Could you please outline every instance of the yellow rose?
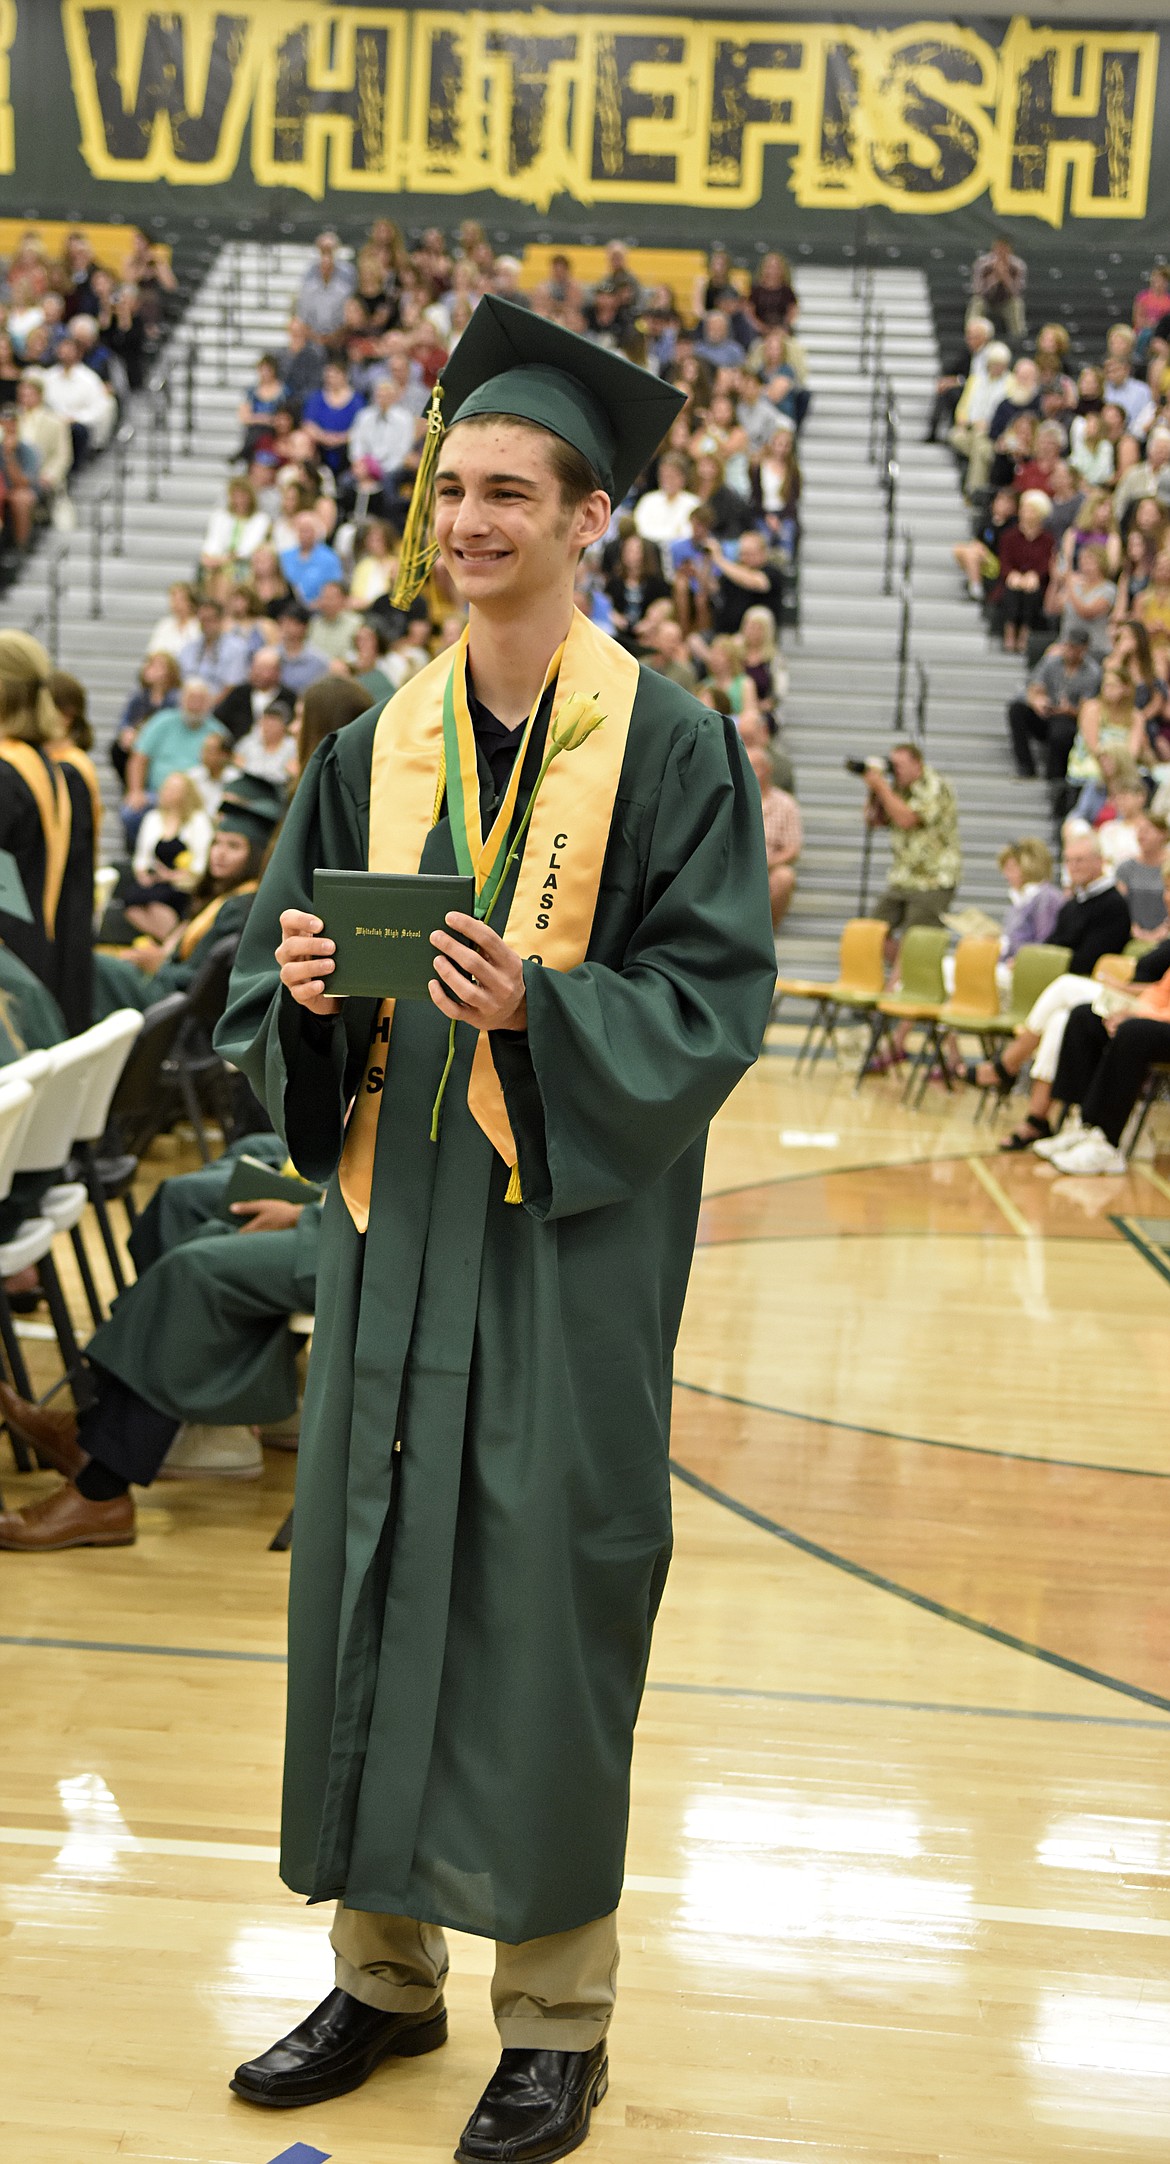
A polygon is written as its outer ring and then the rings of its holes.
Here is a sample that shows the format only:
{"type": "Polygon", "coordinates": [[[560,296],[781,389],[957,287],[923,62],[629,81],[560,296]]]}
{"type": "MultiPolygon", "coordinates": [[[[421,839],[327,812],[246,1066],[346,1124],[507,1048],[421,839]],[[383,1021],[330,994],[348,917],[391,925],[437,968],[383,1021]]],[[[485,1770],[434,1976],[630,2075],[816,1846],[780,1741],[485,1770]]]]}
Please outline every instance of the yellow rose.
{"type": "Polygon", "coordinates": [[[553,717],[550,732],[550,747],[557,752],[577,749],[602,723],[605,717],[598,708],[597,696],[577,693],[564,700],[553,717]]]}

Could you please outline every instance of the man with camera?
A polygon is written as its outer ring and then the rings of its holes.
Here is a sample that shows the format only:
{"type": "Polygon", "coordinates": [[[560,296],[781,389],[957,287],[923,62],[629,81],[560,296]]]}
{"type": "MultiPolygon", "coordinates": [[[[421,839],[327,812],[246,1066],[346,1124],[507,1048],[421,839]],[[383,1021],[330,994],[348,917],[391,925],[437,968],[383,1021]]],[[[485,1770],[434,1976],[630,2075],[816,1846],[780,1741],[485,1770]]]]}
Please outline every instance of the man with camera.
{"type": "Polygon", "coordinates": [[[698,626],[719,635],[736,635],[749,607],[762,605],[768,608],[779,626],[784,598],[784,575],[769,559],[767,538],[753,527],[743,534],[735,557],[727,555],[724,545],[714,538],[706,539],[696,567],[698,626]]]}
{"type": "Polygon", "coordinates": [[[952,904],[961,873],[957,803],[951,784],[924,762],[920,748],[908,739],[893,744],[887,763],[877,758],[845,761],[848,770],[863,779],[867,792],[864,816],[867,828],[888,827],[893,856],[887,885],[873,912],[889,925],[891,952],[904,931],[915,925],[938,925],[952,904]]]}

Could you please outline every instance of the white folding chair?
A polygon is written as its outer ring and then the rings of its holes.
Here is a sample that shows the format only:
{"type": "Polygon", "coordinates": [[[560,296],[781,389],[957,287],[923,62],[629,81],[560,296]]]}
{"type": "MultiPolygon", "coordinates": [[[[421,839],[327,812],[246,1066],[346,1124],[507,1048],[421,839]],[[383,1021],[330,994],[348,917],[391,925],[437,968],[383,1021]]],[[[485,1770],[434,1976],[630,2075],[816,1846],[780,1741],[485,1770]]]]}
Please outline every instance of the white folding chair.
{"type": "MultiPolygon", "coordinates": [[[[72,1149],[95,1214],[117,1292],[124,1290],[126,1281],[111,1224],[96,1160],[96,1146],[105,1132],[111,1103],[131,1049],[146,1019],[139,1009],[117,1010],[75,1041],[89,1045],[90,1056],[72,1149]]],[[[99,1305],[89,1291],[92,1275],[83,1248],[77,1259],[96,1325],[104,1319],[99,1305]]],[[[74,1245],[76,1254],[82,1236],[78,1225],[74,1245]]]]}
{"type": "MultiPolygon", "coordinates": [[[[0,1276],[7,1277],[30,1266],[37,1267],[68,1378],[81,1373],[81,1358],[51,1249],[57,1233],[69,1233],[95,1328],[104,1319],[79,1227],[89,1196],[84,1181],[63,1181],[45,1187],[35,1216],[20,1225],[10,1242],[0,1246],[0,1276]]],[[[49,1049],[44,1055],[47,1070],[34,1088],[34,1098],[18,1145],[14,1174],[48,1174],[70,1163],[79,1124],[86,1105],[92,1069],[104,1057],[104,1041],[91,1030],[49,1049]]]]}

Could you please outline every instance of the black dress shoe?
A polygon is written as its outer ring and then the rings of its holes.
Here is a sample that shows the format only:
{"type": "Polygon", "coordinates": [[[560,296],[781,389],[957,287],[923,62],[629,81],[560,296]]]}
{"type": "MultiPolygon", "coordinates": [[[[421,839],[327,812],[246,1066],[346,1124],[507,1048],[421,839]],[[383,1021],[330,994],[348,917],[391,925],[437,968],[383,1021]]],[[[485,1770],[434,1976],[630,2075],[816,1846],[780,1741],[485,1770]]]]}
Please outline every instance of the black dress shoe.
{"type": "Polygon", "coordinates": [[[418,2056],[437,2048],[447,2041],[447,2016],[442,2000],[425,2013],[388,2013],[369,2006],[337,1988],[301,2024],[262,2055],[238,2067],[229,2088],[250,2103],[269,2108],[294,2108],[325,2101],[358,2088],[386,2058],[418,2056]]]}
{"type": "Polygon", "coordinates": [[[591,2111],[603,2098],[608,2086],[608,2059],[604,2040],[590,2052],[504,2049],[499,2067],[462,2134],[456,2164],[552,2164],[578,2147],[588,2136],[591,2111]]]}

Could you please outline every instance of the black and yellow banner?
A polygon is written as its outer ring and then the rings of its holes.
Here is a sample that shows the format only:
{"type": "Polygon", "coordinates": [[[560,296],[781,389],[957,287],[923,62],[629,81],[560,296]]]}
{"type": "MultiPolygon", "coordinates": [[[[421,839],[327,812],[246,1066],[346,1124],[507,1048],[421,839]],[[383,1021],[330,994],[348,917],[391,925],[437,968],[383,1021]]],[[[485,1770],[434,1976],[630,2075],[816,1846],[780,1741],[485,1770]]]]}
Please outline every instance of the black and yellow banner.
{"type": "Polygon", "coordinates": [[[363,200],[400,198],[407,223],[460,197],[500,214],[512,228],[571,233],[580,216],[623,206],[622,228],[699,238],[733,230],[790,239],[794,211],[817,230],[833,215],[867,208],[914,218],[980,207],[986,218],[1035,219],[1054,229],[1088,221],[1139,222],[1159,206],[1153,148],[1170,123],[1170,89],[1156,29],[917,20],[891,25],[765,16],[735,20],[652,13],[399,8],[289,0],[184,0],[165,8],[137,0],[0,0],[0,208],[18,212],[144,215],[144,207],[227,216],[364,211],[363,200]]]}

